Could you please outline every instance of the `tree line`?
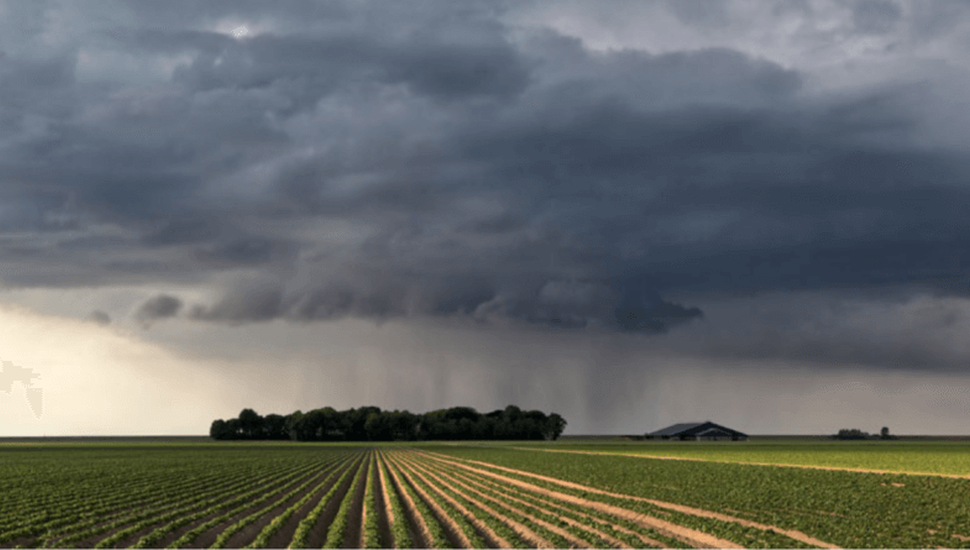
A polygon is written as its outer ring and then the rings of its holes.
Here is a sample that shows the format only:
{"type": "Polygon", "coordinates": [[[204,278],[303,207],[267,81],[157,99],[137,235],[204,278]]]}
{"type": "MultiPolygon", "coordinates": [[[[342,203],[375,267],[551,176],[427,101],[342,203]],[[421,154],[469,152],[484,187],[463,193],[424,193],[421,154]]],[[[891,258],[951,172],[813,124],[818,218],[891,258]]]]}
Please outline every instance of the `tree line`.
{"type": "Polygon", "coordinates": [[[299,410],[285,416],[277,414],[261,416],[251,409],[243,409],[237,418],[214,420],[210,428],[210,437],[219,440],[285,440],[308,441],[414,441],[437,440],[556,440],[567,424],[565,419],[556,413],[546,414],[537,410],[525,411],[511,404],[504,409],[482,414],[470,407],[455,407],[417,414],[406,411],[382,411],[379,407],[371,406],[338,411],[330,407],[314,409],[305,413],[299,410]]]}
{"type": "Polygon", "coordinates": [[[846,440],[868,440],[872,439],[891,440],[896,440],[898,437],[889,433],[889,427],[883,427],[880,432],[880,436],[871,435],[867,432],[857,429],[840,429],[838,433],[832,436],[833,439],[846,440]]]}

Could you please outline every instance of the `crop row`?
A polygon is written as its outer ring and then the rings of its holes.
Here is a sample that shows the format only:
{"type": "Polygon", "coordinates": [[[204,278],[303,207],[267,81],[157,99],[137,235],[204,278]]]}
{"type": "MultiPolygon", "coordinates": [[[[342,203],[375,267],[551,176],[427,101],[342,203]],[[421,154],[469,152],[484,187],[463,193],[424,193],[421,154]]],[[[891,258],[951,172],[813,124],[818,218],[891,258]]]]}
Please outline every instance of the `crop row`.
{"type": "Polygon", "coordinates": [[[453,468],[415,453],[397,452],[390,455],[392,465],[409,483],[424,490],[424,498],[449,504],[451,509],[461,511],[461,518],[449,517],[454,529],[465,532],[473,528],[490,546],[515,547],[636,547],[685,546],[682,542],[641,524],[608,514],[591,515],[581,504],[559,501],[554,497],[507,483],[489,483],[486,476],[473,474],[461,475],[453,468]]]}
{"type": "MultiPolygon", "coordinates": [[[[187,494],[195,494],[231,483],[241,483],[300,466],[298,461],[278,459],[257,461],[233,460],[219,470],[209,467],[205,460],[191,468],[185,465],[185,458],[165,464],[141,454],[130,457],[81,456],[71,462],[55,452],[54,460],[30,460],[49,466],[49,474],[33,478],[33,485],[4,494],[3,502],[16,502],[18,507],[3,514],[0,526],[0,545],[15,540],[32,545],[30,538],[43,533],[48,540],[65,531],[74,531],[129,515],[130,511],[167,503],[187,494]],[[102,463],[115,468],[109,474],[102,463]]],[[[15,454],[4,457],[16,459],[22,457],[15,454]]]]}
{"type": "Polygon", "coordinates": [[[838,468],[880,470],[900,472],[919,472],[968,476],[970,471],[970,441],[836,441],[832,440],[800,441],[773,441],[769,440],[738,443],[682,442],[620,442],[590,443],[557,442],[554,446],[541,443],[516,442],[509,446],[526,448],[537,451],[570,451],[651,456],[681,457],[715,461],[833,467],[838,468]]]}
{"type": "MultiPolygon", "coordinates": [[[[194,464],[174,454],[107,454],[99,458],[134,477],[130,487],[109,476],[100,488],[89,476],[105,471],[104,464],[66,464],[59,476],[66,485],[75,474],[79,485],[60,492],[78,510],[72,513],[66,506],[12,512],[16,519],[1,515],[0,546],[115,547],[283,547],[302,548],[341,547],[512,547],[758,547],[869,546],[958,547],[970,544],[970,486],[966,480],[789,469],[700,462],[654,461],[618,456],[565,454],[455,445],[368,448],[321,445],[263,447],[238,445],[209,447],[194,464]],[[76,487],[90,488],[96,497],[86,502],[76,487]],[[140,473],[138,459],[144,467],[156,470],[140,473]]],[[[12,500],[29,504],[30,485],[21,480],[12,500]]],[[[15,462],[10,470],[0,463],[0,475],[31,470],[15,462]]],[[[48,489],[40,503],[59,493],[48,489]]]]}
{"type": "Polygon", "coordinates": [[[280,452],[262,454],[240,471],[233,471],[233,465],[242,462],[223,454],[222,468],[212,469],[210,461],[203,461],[210,476],[192,476],[193,480],[205,480],[194,485],[174,477],[160,483],[166,490],[152,494],[155,500],[145,500],[143,484],[135,484],[128,493],[121,492],[112,499],[96,499],[86,504],[84,513],[21,513],[17,523],[5,522],[10,528],[0,534],[0,546],[50,547],[151,547],[164,546],[183,547],[194,542],[205,533],[214,533],[205,546],[228,540],[227,531],[239,527],[240,515],[247,513],[251,523],[260,523],[261,531],[246,541],[258,545],[265,543],[290,518],[295,523],[304,518],[296,516],[335,481],[339,472],[349,471],[353,458],[359,463],[363,453],[359,450],[318,450],[312,453],[302,453],[279,460],[280,452]],[[273,503],[254,516],[253,508],[268,501],[273,503]],[[275,515],[265,527],[261,523],[271,510],[275,515]],[[281,514],[275,514],[279,505],[284,507],[281,514]]]}
{"type": "Polygon", "coordinates": [[[594,493],[584,494],[590,500],[630,508],[644,514],[664,513],[683,525],[710,532],[747,546],[798,546],[804,543],[776,533],[751,531],[738,522],[712,523],[710,518],[679,514],[674,508],[659,508],[643,499],[707,510],[715,513],[775,527],[779,531],[796,531],[830,544],[849,547],[966,547],[970,538],[970,484],[967,480],[928,476],[865,473],[691,461],[647,460],[633,457],[540,452],[504,448],[428,446],[435,456],[477,461],[476,467],[560,492],[575,494],[585,493],[533,477],[539,475],[589,486],[601,491],[626,494],[634,498],[620,498],[594,493]],[[519,470],[534,475],[519,475],[500,468],[519,470]]]}

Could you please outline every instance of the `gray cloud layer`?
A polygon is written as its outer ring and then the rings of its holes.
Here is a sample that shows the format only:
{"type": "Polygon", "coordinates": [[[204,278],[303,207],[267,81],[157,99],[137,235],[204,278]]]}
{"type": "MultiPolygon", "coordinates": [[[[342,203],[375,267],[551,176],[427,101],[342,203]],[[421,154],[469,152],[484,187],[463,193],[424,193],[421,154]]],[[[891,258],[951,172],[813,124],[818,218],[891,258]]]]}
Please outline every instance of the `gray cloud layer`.
{"type": "MultiPolygon", "coordinates": [[[[635,50],[596,52],[551,29],[514,26],[514,10],[505,5],[285,3],[86,4],[81,13],[59,3],[2,3],[0,78],[0,278],[12,287],[207,282],[220,273],[239,273],[212,303],[190,304],[185,313],[192,319],[234,323],[287,319],[304,322],[354,316],[379,319],[458,314],[486,320],[496,315],[551,326],[658,333],[703,317],[701,310],[663,298],[673,293],[730,294],[917,285],[945,294],[966,295],[970,255],[967,148],[926,145],[947,141],[933,123],[943,112],[967,107],[956,92],[968,75],[947,64],[873,84],[824,93],[807,90],[805,72],[724,46],[660,53],[635,50]],[[227,30],[246,23],[251,34],[237,40],[227,30]]],[[[934,8],[964,18],[967,5],[864,1],[851,3],[847,33],[925,41],[953,30],[932,25],[934,8]]],[[[712,29],[731,24],[730,5],[680,1],[670,3],[670,12],[686,25],[712,29]]],[[[142,305],[135,316],[143,324],[179,314],[181,299],[162,295],[142,305]]]]}

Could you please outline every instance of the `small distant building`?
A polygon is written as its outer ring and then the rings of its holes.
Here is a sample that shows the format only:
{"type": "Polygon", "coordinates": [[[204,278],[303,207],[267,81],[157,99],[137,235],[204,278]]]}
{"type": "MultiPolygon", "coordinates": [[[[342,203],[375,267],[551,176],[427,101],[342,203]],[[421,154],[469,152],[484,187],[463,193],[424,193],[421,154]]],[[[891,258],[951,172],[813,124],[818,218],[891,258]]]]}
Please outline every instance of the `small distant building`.
{"type": "Polygon", "coordinates": [[[716,424],[710,421],[686,423],[677,424],[645,435],[645,439],[658,439],[701,440],[731,440],[735,441],[747,439],[747,434],[716,424]]]}

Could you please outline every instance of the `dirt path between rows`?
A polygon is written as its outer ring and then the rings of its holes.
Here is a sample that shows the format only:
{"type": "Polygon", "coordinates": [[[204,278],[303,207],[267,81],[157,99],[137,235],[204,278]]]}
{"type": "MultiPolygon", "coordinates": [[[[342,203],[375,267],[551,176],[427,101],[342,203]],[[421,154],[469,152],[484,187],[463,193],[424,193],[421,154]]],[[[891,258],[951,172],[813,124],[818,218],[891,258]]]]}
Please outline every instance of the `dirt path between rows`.
{"type": "MultiPolygon", "coordinates": [[[[633,536],[638,538],[647,545],[658,548],[667,548],[666,544],[636,532],[614,522],[574,509],[569,508],[537,495],[527,495],[532,501],[513,496],[509,492],[505,492],[504,497],[520,504],[538,508],[552,515],[557,515],[561,521],[564,521],[570,525],[591,533],[617,548],[624,548],[629,544],[620,540],[597,528],[604,527],[620,532],[628,536],[633,536]],[[596,527],[575,520],[562,514],[566,513],[585,518],[595,523],[596,527]]],[[[451,471],[452,476],[459,478],[467,483],[480,488],[499,492],[503,492],[500,484],[493,480],[486,480],[482,478],[475,478],[466,472],[451,471]]]]}
{"type": "Polygon", "coordinates": [[[361,481],[358,485],[352,499],[349,512],[347,518],[347,525],[342,548],[363,548],[363,545],[359,544],[362,536],[363,528],[363,516],[366,486],[366,480],[369,473],[369,454],[366,455],[362,466],[361,481]]]}
{"type": "MultiPolygon", "coordinates": [[[[119,548],[126,548],[132,546],[145,536],[159,528],[177,519],[171,517],[169,520],[153,522],[116,542],[112,547],[119,548]]],[[[70,546],[81,548],[88,548],[96,545],[119,532],[130,528],[143,520],[129,521],[108,531],[71,543],[70,546]]],[[[200,502],[193,504],[188,504],[184,503],[159,507],[159,516],[175,511],[183,507],[192,507],[181,515],[190,515],[204,509],[204,504],[200,502]]],[[[228,500],[251,489],[239,483],[235,489],[229,489],[220,495],[224,500],[228,500]]],[[[303,479],[305,480],[320,473],[321,469],[311,469],[303,479]]],[[[272,482],[268,480],[260,480],[256,485],[269,486],[272,482]]],[[[139,514],[144,510],[130,509],[130,514],[139,514]]],[[[214,517],[224,512],[217,511],[207,517],[214,517]]],[[[60,538],[70,536],[69,532],[60,538]]],[[[101,524],[107,525],[111,521],[101,524]]],[[[181,532],[188,532],[188,528],[181,532]]]]}
{"type": "MultiPolygon", "coordinates": [[[[179,539],[184,535],[211,520],[224,514],[234,506],[227,506],[190,523],[174,530],[163,537],[153,544],[153,547],[160,548],[164,548],[175,541],[179,539]]],[[[293,470],[286,475],[295,474],[288,482],[284,476],[272,479],[262,484],[268,493],[276,487],[289,488],[295,487],[310,477],[315,469],[321,466],[325,468],[328,466],[339,467],[340,462],[336,461],[330,464],[317,465],[302,471],[298,469],[293,470]]],[[[285,494],[284,490],[281,494],[285,494]]]]}
{"type": "Polygon", "coordinates": [[[411,497],[403,488],[403,484],[396,472],[388,463],[382,452],[381,459],[387,469],[390,476],[392,484],[400,499],[405,512],[409,516],[411,531],[412,542],[416,548],[431,548],[433,545],[433,538],[424,520],[411,497]]]}
{"type": "Polygon", "coordinates": [[[473,546],[456,521],[452,519],[429,493],[415,481],[408,469],[404,467],[393,456],[392,460],[400,469],[400,474],[408,484],[430,509],[447,535],[453,545],[458,548],[473,548],[473,546]]]}
{"type": "MultiPolygon", "coordinates": [[[[427,451],[415,451],[442,461],[467,467],[456,461],[463,461],[549,482],[565,487],[623,499],[645,502],[655,506],[691,515],[735,523],[740,525],[778,533],[793,539],[812,545],[824,548],[835,549],[840,547],[812,537],[799,531],[786,529],[711,511],[683,505],[606,491],[572,482],[519,470],[504,467],[484,462],[465,459],[461,459],[427,451]]],[[[512,481],[518,481],[511,478],[506,478],[512,481]]]]}
{"type": "MultiPolygon", "coordinates": [[[[447,486],[458,494],[477,505],[483,504],[482,498],[504,509],[510,511],[547,530],[558,535],[567,541],[574,548],[591,548],[590,544],[582,539],[557,526],[551,524],[522,509],[513,506],[501,500],[476,489],[453,477],[447,482],[439,476],[428,471],[427,467],[418,465],[423,471],[443,485],[447,486]]],[[[499,516],[502,521],[506,521],[510,518],[499,516]]],[[[555,544],[550,541],[545,541],[553,548],[555,544]]],[[[537,546],[541,548],[546,546],[537,546]]]]}
{"type": "MultiPolygon", "coordinates": [[[[473,467],[463,463],[442,459],[435,453],[416,451],[430,458],[455,465],[478,474],[487,476],[524,489],[555,499],[590,508],[626,519],[645,527],[656,530],[662,534],[680,540],[696,548],[744,548],[735,542],[724,539],[624,508],[559,492],[486,470],[473,467]]],[[[575,488],[591,489],[595,492],[605,492],[549,477],[497,466],[486,463],[464,459],[458,459],[465,461],[544,480],[575,488]]]]}
{"type": "Polygon", "coordinates": [[[830,466],[755,462],[746,462],[708,459],[689,457],[643,455],[639,454],[559,449],[548,449],[521,447],[504,447],[518,450],[578,454],[586,454],[606,456],[620,456],[647,459],[706,462],[762,466],[772,466],[792,468],[811,469],[834,471],[841,471],[876,474],[891,474],[941,477],[959,479],[970,479],[970,474],[963,475],[938,473],[857,468],[830,466]]]}
{"type": "Polygon", "coordinates": [[[384,474],[377,461],[377,455],[375,450],[374,468],[376,469],[376,475],[374,489],[376,503],[376,507],[380,512],[378,518],[379,537],[384,547],[397,548],[398,544],[394,539],[391,527],[394,520],[394,516],[393,512],[387,491],[387,486],[384,474]]]}
{"type": "Polygon", "coordinates": [[[332,473],[332,477],[318,492],[318,493],[293,514],[281,528],[269,538],[265,547],[268,548],[287,548],[292,540],[300,523],[308,513],[316,507],[320,501],[333,487],[339,480],[341,475],[350,467],[353,461],[339,467],[332,473]]]}
{"type": "MultiPolygon", "coordinates": [[[[259,504],[249,506],[236,513],[226,520],[210,528],[197,536],[190,542],[183,546],[187,548],[207,548],[211,546],[222,532],[230,525],[267,505],[267,501],[259,504]]],[[[171,541],[161,540],[158,547],[164,547],[178,539],[186,533],[207,522],[228,512],[224,509],[217,511],[202,519],[192,523],[183,529],[178,530],[177,536],[173,536],[171,541]]],[[[312,470],[305,474],[301,474],[292,480],[284,483],[281,489],[272,499],[280,497],[321,472],[312,470]]],[[[268,493],[274,489],[267,488],[268,493]]]]}
{"type": "MultiPolygon", "coordinates": [[[[264,528],[270,524],[274,519],[293,504],[309,494],[330,475],[331,471],[327,470],[312,478],[312,482],[295,494],[280,503],[278,499],[270,499],[277,505],[259,517],[253,522],[234,534],[226,541],[225,548],[242,548],[254,540],[264,528]]],[[[259,505],[256,510],[269,506],[271,502],[264,502],[259,505]]],[[[325,492],[320,492],[320,496],[324,496],[325,492]]],[[[229,523],[222,530],[233,524],[229,523]]]]}
{"type": "Polygon", "coordinates": [[[366,497],[366,488],[371,471],[373,460],[369,454],[367,459],[368,467],[363,478],[364,494],[361,505],[361,514],[359,534],[357,541],[356,548],[362,549],[366,547],[366,534],[364,526],[366,525],[367,518],[369,513],[374,513],[368,505],[366,497]]]}
{"type": "MultiPolygon", "coordinates": [[[[362,462],[363,458],[358,457],[350,461],[345,471],[350,470],[337,490],[332,496],[324,508],[311,530],[307,538],[307,548],[321,548],[325,542],[330,527],[339,511],[340,506],[351,487],[354,475],[359,468],[363,467],[362,462]]],[[[345,473],[341,470],[340,474],[341,476],[345,473]]]]}
{"type": "MultiPolygon", "coordinates": [[[[460,491],[454,489],[450,484],[443,482],[436,476],[429,474],[441,483],[450,488],[470,502],[506,525],[520,536],[526,542],[532,544],[537,548],[554,548],[553,544],[527,527],[497,512],[484,504],[479,500],[475,499],[460,491]]],[[[481,520],[476,517],[466,508],[450,496],[440,491],[436,491],[456,509],[475,527],[490,546],[494,548],[512,548],[512,544],[489,527],[481,520]]],[[[408,465],[414,470],[414,461],[408,461],[408,465]]],[[[435,486],[422,477],[429,486],[435,486]]],[[[422,469],[423,472],[428,473],[426,469],[422,469]]]]}

